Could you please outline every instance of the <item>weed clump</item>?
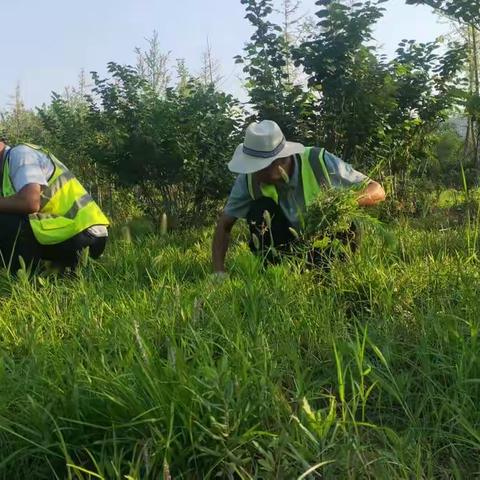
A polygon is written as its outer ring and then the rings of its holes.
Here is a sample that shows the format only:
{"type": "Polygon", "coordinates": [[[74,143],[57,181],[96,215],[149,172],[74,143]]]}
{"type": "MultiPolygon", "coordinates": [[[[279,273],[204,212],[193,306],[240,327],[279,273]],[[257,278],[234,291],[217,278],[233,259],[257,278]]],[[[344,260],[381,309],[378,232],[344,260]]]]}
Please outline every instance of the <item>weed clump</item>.
{"type": "Polygon", "coordinates": [[[304,217],[304,221],[303,236],[305,241],[316,247],[326,246],[331,243],[332,239],[347,232],[352,228],[352,224],[364,216],[368,216],[368,214],[364,213],[358,205],[357,194],[354,190],[329,188],[321,191],[313,202],[307,208],[304,217]]]}

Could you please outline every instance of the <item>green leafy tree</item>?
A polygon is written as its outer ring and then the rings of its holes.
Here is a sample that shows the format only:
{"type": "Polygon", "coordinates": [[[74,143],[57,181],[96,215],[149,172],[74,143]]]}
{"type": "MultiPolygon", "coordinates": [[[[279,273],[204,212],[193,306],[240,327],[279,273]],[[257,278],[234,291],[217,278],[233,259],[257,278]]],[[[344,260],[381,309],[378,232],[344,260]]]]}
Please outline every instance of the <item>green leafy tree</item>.
{"type": "Polygon", "coordinates": [[[169,68],[170,52],[164,53],[161,49],[157,30],[154,31],[151,38],[147,38],[148,47],[145,51],[139,47],[134,48],[137,56],[137,62],[136,69],[138,73],[158,95],[164,95],[171,81],[169,68]]]}
{"type": "Polygon", "coordinates": [[[0,133],[9,143],[13,145],[24,142],[39,143],[44,143],[45,139],[45,132],[39,119],[34,111],[30,110],[25,107],[21,92],[20,85],[17,85],[14,94],[11,98],[11,102],[8,109],[0,113],[0,133]]]}
{"type": "Polygon", "coordinates": [[[272,22],[270,18],[274,10],[272,0],[241,0],[246,10],[246,19],[251,23],[255,30],[245,47],[243,56],[237,56],[236,61],[244,65],[243,70],[247,77],[246,86],[255,115],[249,119],[272,119],[281,125],[286,135],[293,139],[301,139],[303,135],[302,120],[308,116],[309,96],[300,85],[294,85],[292,71],[290,38],[287,32],[282,31],[282,27],[272,22]]]}
{"type": "Polygon", "coordinates": [[[351,158],[357,153],[357,149],[368,149],[385,117],[385,113],[393,102],[392,91],[394,87],[384,64],[373,54],[373,47],[369,47],[365,44],[372,39],[372,30],[375,23],[382,15],[382,8],[375,3],[355,3],[355,6],[347,6],[342,3],[322,0],[318,3],[322,8],[315,14],[319,19],[316,30],[302,44],[296,51],[297,64],[302,65],[307,75],[310,88],[318,95],[315,103],[316,123],[317,127],[313,132],[315,142],[319,143],[347,158],[351,158]]]}
{"type": "Polygon", "coordinates": [[[480,168],[480,8],[477,1],[463,0],[407,0],[407,4],[420,5],[420,4],[430,6],[438,12],[459,23],[466,33],[465,38],[465,46],[468,53],[468,71],[469,87],[464,96],[465,100],[464,104],[466,113],[468,118],[468,124],[465,148],[466,154],[470,153],[474,163],[479,170],[480,168]]]}
{"type": "Polygon", "coordinates": [[[302,65],[307,75],[311,91],[317,93],[315,108],[316,121],[312,126],[313,140],[324,145],[348,160],[367,169],[380,162],[387,166],[389,171],[405,173],[423,163],[427,152],[425,138],[441,121],[452,104],[456,101],[455,88],[456,75],[463,62],[462,49],[455,44],[442,56],[436,53],[440,46],[436,43],[422,44],[405,40],[400,45],[395,59],[389,62],[371,44],[373,27],[383,14],[382,0],[351,3],[329,0],[319,0],[320,9],[316,14],[319,20],[316,27],[295,52],[297,64],[302,65]]]}
{"type": "Polygon", "coordinates": [[[480,29],[480,10],[478,2],[470,0],[406,0],[406,3],[412,5],[421,5],[421,4],[429,6],[442,13],[452,18],[455,18],[463,23],[475,26],[478,29],[480,29]]]}
{"type": "Polygon", "coordinates": [[[156,216],[163,210],[176,217],[179,223],[188,224],[205,219],[212,201],[225,196],[228,175],[226,167],[227,161],[238,141],[238,135],[243,118],[240,106],[230,95],[217,91],[213,85],[207,86],[196,80],[187,79],[185,66],[181,63],[181,77],[177,88],[168,88],[164,97],[160,97],[142,77],[131,67],[109,63],[110,79],[100,79],[96,73],[93,77],[95,85],[90,102],[90,120],[97,137],[97,148],[94,157],[116,175],[121,185],[139,188],[140,197],[149,213],[156,216]]]}
{"type": "Polygon", "coordinates": [[[461,45],[454,43],[449,45],[447,51],[440,55],[439,51],[441,46],[438,42],[418,43],[413,40],[402,40],[397,50],[397,57],[388,65],[396,86],[395,93],[396,108],[389,114],[388,123],[390,127],[389,140],[385,144],[395,153],[391,158],[391,171],[396,172],[407,172],[411,170],[418,175],[426,171],[428,162],[433,160],[431,155],[432,147],[431,142],[436,142],[436,133],[440,125],[450,114],[452,106],[461,101],[461,92],[458,88],[462,83],[459,73],[465,60],[465,55],[461,45]]]}
{"type": "Polygon", "coordinates": [[[44,106],[38,109],[38,116],[47,133],[45,145],[54,152],[57,157],[63,161],[85,181],[93,185],[98,179],[98,172],[93,160],[92,151],[94,153],[96,137],[89,119],[89,108],[85,96],[80,92],[71,92],[67,95],[63,95],[53,92],[51,102],[48,106],[44,106]]]}

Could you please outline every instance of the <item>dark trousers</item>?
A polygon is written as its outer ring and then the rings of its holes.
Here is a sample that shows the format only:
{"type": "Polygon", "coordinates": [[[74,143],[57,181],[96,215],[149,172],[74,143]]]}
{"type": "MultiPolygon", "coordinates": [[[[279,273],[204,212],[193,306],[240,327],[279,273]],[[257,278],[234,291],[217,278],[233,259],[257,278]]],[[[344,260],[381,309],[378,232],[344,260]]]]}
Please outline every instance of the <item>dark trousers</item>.
{"type": "MultiPolygon", "coordinates": [[[[291,225],[280,207],[272,199],[264,197],[253,202],[247,216],[250,233],[250,240],[249,245],[252,252],[261,255],[266,263],[276,264],[282,256],[295,255],[301,252],[306,253],[307,263],[319,267],[326,267],[334,254],[333,248],[319,249],[310,248],[295,237],[290,230],[291,225]],[[271,228],[267,227],[264,217],[264,211],[270,212],[271,222],[271,228]],[[259,242],[253,240],[254,234],[259,242]]],[[[335,236],[344,245],[349,245],[353,253],[357,250],[360,242],[360,232],[355,224],[352,224],[349,230],[335,236]]]]}
{"type": "Polygon", "coordinates": [[[20,267],[19,257],[21,256],[28,267],[36,268],[40,260],[47,260],[52,262],[61,269],[69,268],[73,269],[77,267],[81,251],[88,247],[92,258],[98,258],[104,251],[106,244],[107,237],[94,237],[85,230],[64,242],[53,245],[41,245],[35,238],[27,216],[14,214],[0,214],[0,267],[10,268],[11,272],[16,272],[20,267]]]}

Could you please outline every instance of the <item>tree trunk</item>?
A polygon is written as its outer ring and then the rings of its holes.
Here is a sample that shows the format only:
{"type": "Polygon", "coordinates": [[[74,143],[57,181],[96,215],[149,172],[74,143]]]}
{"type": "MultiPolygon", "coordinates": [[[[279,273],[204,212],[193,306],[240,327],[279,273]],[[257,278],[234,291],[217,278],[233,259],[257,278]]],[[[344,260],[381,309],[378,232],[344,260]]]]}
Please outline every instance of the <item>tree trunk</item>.
{"type": "MultiPolygon", "coordinates": [[[[472,45],[472,63],[474,84],[473,88],[475,94],[477,98],[480,97],[480,89],[478,55],[479,55],[478,48],[478,43],[477,38],[478,32],[474,25],[471,25],[472,45]]],[[[480,133],[480,128],[478,116],[472,119],[472,124],[473,132],[472,130],[474,159],[477,169],[480,169],[480,147],[479,143],[480,133]]]]}

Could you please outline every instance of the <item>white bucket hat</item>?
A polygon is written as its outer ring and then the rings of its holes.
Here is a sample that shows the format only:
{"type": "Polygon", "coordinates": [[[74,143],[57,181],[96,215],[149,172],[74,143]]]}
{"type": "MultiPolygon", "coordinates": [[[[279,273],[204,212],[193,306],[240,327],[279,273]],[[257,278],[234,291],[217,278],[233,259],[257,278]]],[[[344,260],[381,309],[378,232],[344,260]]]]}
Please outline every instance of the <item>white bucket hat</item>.
{"type": "Polygon", "coordinates": [[[244,143],[239,145],[235,151],[232,159],[228,165],[229,170],[235,173],[247,174],[259,171],[267,167],[276,159],[302,153],[305,148],[302,144],[293,142],[286,141],[285,136],[276,122],[268,120],[265,120],[258,123],[253,123],[248,126],[245,136],[244,143]]]}

